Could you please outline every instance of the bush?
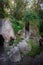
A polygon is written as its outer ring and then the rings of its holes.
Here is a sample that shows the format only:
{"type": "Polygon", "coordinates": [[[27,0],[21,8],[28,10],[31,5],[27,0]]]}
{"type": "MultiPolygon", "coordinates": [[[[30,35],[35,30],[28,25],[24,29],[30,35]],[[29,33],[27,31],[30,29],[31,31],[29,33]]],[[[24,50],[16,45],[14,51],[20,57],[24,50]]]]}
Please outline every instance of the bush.
{"type": "Polygon", "coordinates": [[[39,20],[39,18],[37,12],[33,11],[29,10],[31,11],[26,11],[23,18],[23,21],[27,22],[32,21],[39,20]]]}
{"type": "Polygon", "coordinates": [[[38,45],[36,45],[36,41],[34,44],[34,40],[30,39],[29,42],[30,46],[31,44],[32,50],[30,52],[29,51],[27,55],[30,56],[34,57],[35,56],[39,54],[40,53],[40,49],[38,45]]]}
{"type": "Polygon", "coordinates": [[[10,16],[10,18],[12,25],[13,28],[15,33],[16,33],[23,28],[22,24],[20,23],[19,22],[19,21],[12,16],[10,16]]]}

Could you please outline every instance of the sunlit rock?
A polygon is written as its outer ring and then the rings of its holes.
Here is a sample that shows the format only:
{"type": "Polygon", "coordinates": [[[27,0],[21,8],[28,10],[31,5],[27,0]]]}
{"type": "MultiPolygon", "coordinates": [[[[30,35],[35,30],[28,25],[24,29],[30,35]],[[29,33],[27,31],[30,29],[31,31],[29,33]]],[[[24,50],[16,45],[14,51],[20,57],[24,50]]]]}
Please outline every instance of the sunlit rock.
{"type": "Polygon", "coordinates": [[[9,43],[13,43],[8,41],[11,41],[9,40],[16,39],[16,37],[13,30],[12,25],[9,19],[0,19],[0,37],[1,35],[4,39],[4,46],[5,50],[7,53],[7,55],[9,51],[10,53],[10,49],[14,46],[12,45],[13,46],[9,46],[9,43]]]}
{"type": "Polygon", "coordinates": [[[9,41],[11,37],[14,39],[16,38],[13,31],[11,23],[9,20],[10,19],[1,19],[0,22],[0,35],[2,35],[4,37],[5,41],[9,41]]]}
{"type": "Polygon", "coordinates": [[[2,33],[4,37],[6,40],[10,40],[10,36],[11,37],[15,39],[15,38],[12,27],[11,28],[11,24],[9,20],[5,20],[2,27],[2,33]]]}

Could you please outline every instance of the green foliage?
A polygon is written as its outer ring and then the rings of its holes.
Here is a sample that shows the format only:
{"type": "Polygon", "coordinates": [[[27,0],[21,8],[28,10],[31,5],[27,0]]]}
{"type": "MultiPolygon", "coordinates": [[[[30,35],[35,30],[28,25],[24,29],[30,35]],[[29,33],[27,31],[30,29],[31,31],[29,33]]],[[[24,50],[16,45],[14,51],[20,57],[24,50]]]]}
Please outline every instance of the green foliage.
{"type": "Polygon", "coordinates": [[[3,10],[4,9],[0,8],[0,18],[3,18],[4,17],[3,10]]]}
{"type": "Polygon", "coordinates": [[[3,18],[4,16],[4,12],[3,7],[4,5],[3,0],[0,0],[0,18],[3,18]]]}
{"type": "Polygon", "coordinates": [[[39,15],[40,19],[43,19],[43,10],[39,10],[39,15]]]}
{"type": "Polygon", "coordinates": [[[34,45],[33,44],[32,49],[28,54],[28,55],[33,57],[39,54],[40,52],[39,47],[34,45]]]}
{"type": "Polygon", "coordinates": [[[34,21],[39,19],[38,14],[34,11],[29,11],[25,12],[23,19],[23,21],[27,22],[30,21],[34,21]]]}
{"type": "Polygon", "coordinates": [[[8,0],[0,0],[0,18],[2,18],[6,17],[5,10],[4,12],[4,7],[7,7],[8,5],[8,0]]]}
{"type": "Polygon", "coordinates": [[[29,22],[29,24],[32,28],[37,29],[39,26],[39,17],[37,13],[38,12],[33,11],[29,10],[31,11],[26,11],[24,14],[24,16],[22,20],[26,23],[25,24],[29,22]]]}
{"type": "Polygon", "coordinates": [[[33,57],[40,53],[40,49],[38,45],[37,46],[37,42],[33,42],[35,41],[31,39],[29,41],[30,46],[31,44],[32,50],[30,52],[29,51],[27,55],[28,55],[33,57]]]}
{"type": "Polygon", "coordinates": [[[32,50],[27,53],[23,55],[25,56],[29,56],[34,57],[40,53],[40,48],[37,44],[37,42],[33,42],[35,41],[33,39],[29,39],[28,45],[29,44],[30,44],[32,49],[30,49],[32,50]]]}
{"type": "Polygon", "coordinates": [[[13,13],[15,18],[19,20],[21,20],[23,16],[27,3],[27,0],[26,0],[24,4],[24,0],[15,0],[16,7],[15,5],[14,7],[14,13],[13,13]]]}
{"type": "Polygon", "coordinates": [[[10,16],[10,18],[12,25],[13,28],[15,33],[16,33],[23,28],[23,25],[18,22],[20,21],[16,20],[13,16],[10,16]]]}

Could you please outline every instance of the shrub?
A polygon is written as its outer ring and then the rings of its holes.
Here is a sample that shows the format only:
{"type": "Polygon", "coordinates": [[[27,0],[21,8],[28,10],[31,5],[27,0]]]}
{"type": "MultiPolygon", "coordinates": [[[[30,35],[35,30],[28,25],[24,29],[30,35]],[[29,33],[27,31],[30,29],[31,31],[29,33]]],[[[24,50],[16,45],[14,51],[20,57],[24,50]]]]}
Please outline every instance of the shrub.
{"type": "Polygon", "coordinates": [[[12,16],[10,16],[10,18],[12,25],[13,28],[15,33],[16,33],[23,28],[22,24],[18,23],[20,22],[12,16]]]}

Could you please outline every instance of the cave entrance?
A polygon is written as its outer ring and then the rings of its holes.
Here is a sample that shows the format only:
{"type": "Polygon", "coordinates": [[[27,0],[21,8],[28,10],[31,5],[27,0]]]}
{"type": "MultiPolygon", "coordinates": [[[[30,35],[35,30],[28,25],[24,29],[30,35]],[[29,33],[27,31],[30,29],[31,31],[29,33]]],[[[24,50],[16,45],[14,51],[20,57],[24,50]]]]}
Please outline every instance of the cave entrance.
{"type": "Polygon", "coordinates": [[[4,39],[2,35],[0,35],[0,47],[4,47],[4,39]]]}

